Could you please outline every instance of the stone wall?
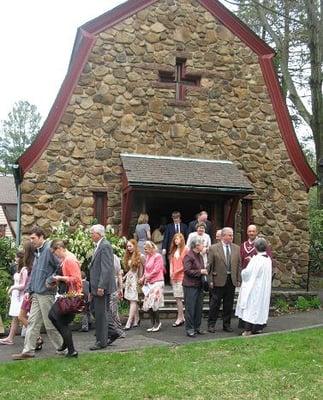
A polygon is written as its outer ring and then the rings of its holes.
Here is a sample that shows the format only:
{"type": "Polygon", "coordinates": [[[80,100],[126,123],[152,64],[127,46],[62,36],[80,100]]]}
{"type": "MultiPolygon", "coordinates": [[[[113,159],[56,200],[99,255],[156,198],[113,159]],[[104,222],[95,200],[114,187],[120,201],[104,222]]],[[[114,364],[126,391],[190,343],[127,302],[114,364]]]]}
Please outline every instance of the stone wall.
{"type": "Polygon", "coordinates": [[[62,218],[68,218],[72,225],[82,224],[89,225],[93,217],[93,204],[92,189],[106,187],[108,191],[108,223],[119,226],[121,218],[121,179],[122,167],[120,157],[121,152],[231,160],[246,173],[256,190],[253,211],[254,221],[271,242],[277,262],[278,272],[275,286],[299,286],[305,283],[308,260],[307,195],[304,185],[292,166],[280,134],[256,55],[234,36],[197,2],[188,0],[162,0],[98,35],[97,40],[55,134],[39,161],[26,173],[22,188],[22,223],[24,232],[36,223],[47,228],[58,224],[62,218]],[[189,91],[184,104],[174,104],[174,90],[158,87],[158,68],[174,68],[177,56],[187,58],[188,71],[199,71],[202,76],[200,89],[189,91]]]}

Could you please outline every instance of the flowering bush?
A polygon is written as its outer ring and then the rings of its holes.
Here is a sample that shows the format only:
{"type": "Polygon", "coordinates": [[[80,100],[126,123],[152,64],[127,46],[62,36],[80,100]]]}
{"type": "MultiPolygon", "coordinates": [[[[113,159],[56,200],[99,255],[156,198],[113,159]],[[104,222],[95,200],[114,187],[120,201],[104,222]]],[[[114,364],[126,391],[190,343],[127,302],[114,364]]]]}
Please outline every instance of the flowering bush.
{"type": "Polygon", "coordinates": [[[8,288],[11,284],[12,279],[10,273],[9,274],[10,269],[10,265],[14,262],[16,251],[17,250],[14,242],[8,238],[4,237],[0,239],[0,315],[5,316],[7,309],[9,297],[7,292],[8,288]]]}
{"type": "MultiPolygon", "coordinates": [[[[61,239],[67,241],[67,248],[77,257],[81,264],[83,270],[87,268],[90,262],[93,253],[94,247],[91,237],[89,229],[85,228],[80,224],[77,229],[73,231],[71,229],[68,222],[64,222],[62,221],[58,227],[54,228],[52,233],[50,236],[51,239],[61,239]]],[[[105,238],[111,243],[114,253],[121,258],[123,257],[126,240],[126,238],[117,236],[111,226],[107,226],[105,238]]]]}

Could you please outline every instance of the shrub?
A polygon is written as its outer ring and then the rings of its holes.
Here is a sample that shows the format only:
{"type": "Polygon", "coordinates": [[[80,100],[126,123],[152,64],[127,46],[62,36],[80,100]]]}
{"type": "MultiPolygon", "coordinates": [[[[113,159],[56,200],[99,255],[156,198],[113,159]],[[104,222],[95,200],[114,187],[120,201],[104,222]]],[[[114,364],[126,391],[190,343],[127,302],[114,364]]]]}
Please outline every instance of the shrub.
{"type": "Polygon", "coordinates": [[[8,288],[11,284],[10,266],[14,259],[16,251],[16,247],[14,242],[8,238],[1,238],[0,241],[0,313],[2,316],[6,315],[9,299],[7,292],[8,288]]]}
{"type": "MultiPolygon", "coordinates": [[[[50,239],[62,239],[67,241],[67,248],[77,257],[81,264],[83,270],[87,269],[91,259],[94,249],[94,245],[92,241],[89,229],[85,228],[80,224],[75,231],[71,230],[69,223],[62,221],[58,227],[54,228],[52,234],[50,235],[50,239]]],[[[111,226],[107,226],[106,231],[106,239],[111,243],[114,253],[118,256],[122,258],[123,257],[126,240],[126,238],[120,237],[115,234],[113,229],[111,226]]]]}
{"type": "Polygon", "coordinates": [[[321,304],[320,299],[317,297],[310,298],[306,298],[302,296],[299,296],[296,301],[295,304],[295,308],[299,310],[304,311],[311,309],[319,309],[321,304]]]}
{"type": "Polygon", "coordinates": [[[274,307],[276,310],[282,313],[287,313],[289,310],[289,305],[287,301],[283,299],[277,299],[275,302],[274,307]]]}
{"type": "Polygon", "coordinates": [[[310,235],[310,247],[309,251],[310,265],[309,263],[310,271],[317,273],[323,271],[323,209],[317,209],[316,196],[317,188],[315,188],[310,191],[309,223],[310,235]]]}

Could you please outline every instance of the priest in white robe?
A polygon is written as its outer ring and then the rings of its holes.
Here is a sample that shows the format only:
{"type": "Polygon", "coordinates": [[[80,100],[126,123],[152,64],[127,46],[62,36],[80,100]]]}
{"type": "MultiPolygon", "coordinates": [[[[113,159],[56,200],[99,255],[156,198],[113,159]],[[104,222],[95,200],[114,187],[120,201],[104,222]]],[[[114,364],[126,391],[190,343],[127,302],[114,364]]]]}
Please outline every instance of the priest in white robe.
{"type": "Polygon", "coordinates": [[[266,252],[267,246],[265,239],[260,238],[255,241],[255,247],[258,254],[252,257],[246,268],[241,271],[241,275],[242,281],[235,313],[240,318],[239,327],[244,329],[242,336],[248,336],[254,333],[261,333],[268,320],[271,292],[272,270],[272,261],[266,252]]]}

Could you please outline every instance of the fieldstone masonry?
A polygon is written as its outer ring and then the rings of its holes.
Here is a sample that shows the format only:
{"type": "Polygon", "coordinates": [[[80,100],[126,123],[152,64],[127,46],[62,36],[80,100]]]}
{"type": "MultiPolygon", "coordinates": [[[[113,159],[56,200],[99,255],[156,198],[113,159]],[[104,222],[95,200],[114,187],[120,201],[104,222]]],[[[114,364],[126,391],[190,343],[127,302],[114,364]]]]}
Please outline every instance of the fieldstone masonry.
{"type": "Polygon", "coordinates": [[[89,225],[93,217],[93,198],[91,188],[108,188],[108,223],[118,227],[121,220],[121,182],[122,166],[119,153],[133,153],[231,160],[245,172],[255,189],[253,208],[254,221],[270,241],[277,263],[278,271],[274,284],[278,286],[298,287],[306,283],[308,256],[307,195],[304,185],[292,166],[281,136],[256,55],[197,2],[188,0],[162,0],[99,34],[62,119],[51,141],[39,160],[26,174],[22,186],[22,224],[24,233],[35,223],[46,228],[59,224],[60,219],[67,218],[72,226],[79,224],[89,225]],[[175,103],[175,90],[158,86],[159,69],[174,69],[178,56],[186,59],[187,71],[198,71],[201,76],[200,87],[187,91],[184,102],[175,103]]]}

